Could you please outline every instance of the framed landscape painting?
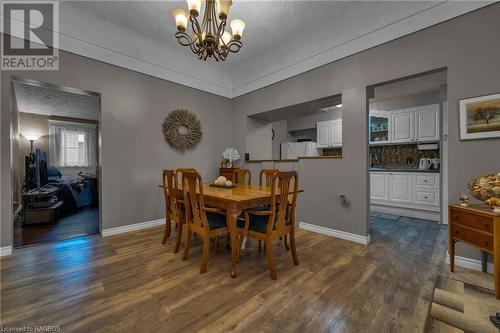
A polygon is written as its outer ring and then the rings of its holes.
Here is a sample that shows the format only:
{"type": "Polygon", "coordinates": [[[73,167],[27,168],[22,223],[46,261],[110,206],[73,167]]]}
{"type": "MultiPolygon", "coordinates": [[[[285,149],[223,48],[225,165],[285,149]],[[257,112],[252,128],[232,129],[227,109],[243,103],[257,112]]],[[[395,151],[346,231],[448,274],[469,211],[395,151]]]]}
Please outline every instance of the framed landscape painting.
{"type": "Polygon", "coordinates": [[[483,96],[464,99],[459,101],[460,115],[460,140],[474,139],[491,138],[500,137],[500,93],[483,96]]]}

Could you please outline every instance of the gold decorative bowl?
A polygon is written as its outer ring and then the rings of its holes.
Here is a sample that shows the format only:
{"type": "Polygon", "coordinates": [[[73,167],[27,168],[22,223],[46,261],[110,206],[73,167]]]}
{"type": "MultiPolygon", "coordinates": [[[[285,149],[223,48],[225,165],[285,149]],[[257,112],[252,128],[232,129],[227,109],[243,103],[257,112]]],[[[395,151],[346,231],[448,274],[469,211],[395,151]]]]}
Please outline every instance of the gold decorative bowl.
{"type": "Polygon", "coordinates": [[[484,176],[480,176],[469,182],[468,187],[471,195],[475,198],[481,201],[486,201],[492,197],[496,197],[500,196],[500,172],[498,173],[489,174],[484,176]]]}

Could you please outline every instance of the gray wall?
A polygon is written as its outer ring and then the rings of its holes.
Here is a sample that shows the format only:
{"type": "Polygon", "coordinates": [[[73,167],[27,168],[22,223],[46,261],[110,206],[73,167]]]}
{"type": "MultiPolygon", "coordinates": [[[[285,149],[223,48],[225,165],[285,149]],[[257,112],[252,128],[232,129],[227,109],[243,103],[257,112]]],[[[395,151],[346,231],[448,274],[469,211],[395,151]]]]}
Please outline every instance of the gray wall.
{"type": "Polygon", "coordinates": [[[288,131],[295,131],[316,128],[316,124],[317,122],[333,120],[342,118],[342,109],[332,111],[319,113],[307,116],[294,118],[288,120],[288,131]]]}
{"type": "MultiPolygon", "coordinates": [[[[449,110],[449,196],[451,202],[456,202],[458,193],[465,191],[467,182],[476,176],[500,169],[500,154],[491,153],[500,151],[500,139],[459,141],[458,100],[465,97],[483,95],[500,91],[500,45],[498,41],[500,26],[497,22],[500,15],[500,4],[495,4],[463,16],[318,68],[245,95],[233,100],[233,134],[235,146],[241,151],[248,151],[247,141],[237,133],[243,133],[248,115],[337,94],[342,94],[343,114],[343,159],[327,161],[314,159],[299,167],[301,176],[310,170],[317,181],[318,188],[311,188],[302,195],[310,199],[304,199],[304,214],[315,209],[324,210],[319,219],[312,222],[322,226],[362,235],[368,235],[368,205],[367,110],[366,87],[375,84],[447,66],[447,75],[449,110]],[[351,199],[351,207],[336,207],[333,203],[336,199],[331,196],[345,191],[351,199]]],[[[301,179],[301,183],[307,183],[307,179],[301,179]]]]}
{"type": "Polygon", "coordinates": [[[273,131],[274,129],[275,136],[272,142],[272,150],[271,159],[280,159],[281,153],[281,142],[287,142],[295,140],[292,135],[288,132],[287,125],[287,120],[282,120],[280,121],[276,121],[271,124],[273,131]]]}
{"type": "Polygon", "coordinates": [[[395,98],[374,102],[370,102],[369,109],[372,110],[374,109],[378,110],[391,111],[406,108],[417,106],[427,105],[434,104],[442,102],[441,97],[441,93],[438,88],[436,91],[413,95],[407,96],[403,96],[395,98]]]}
{"type": "Polygon", "coordinates": [[[11,212],[12,208],[11,170],[10,165],[11,144],[9,139],[11,118],[10,105],[11,100],[10,77],[12,75],[101,93],[102,157],[102,228],[105,229],[157,219],[164,217],[164,205],[162,193],[157,186],[161,181],[161,172],[163,168],[172,168],[191,166],[197,167],[205,179],[216,177],[223,150],[231,145],[232,140],[230,127],[223,121],[230,118],[230,100],[173,83],[65,52],[60,52],[60,71],[29,71],[9,72],[1,71],[1,182],[2,186],[1,207],[1,247],[11,246],[12,228],[11,212]],[[173,150],[165,141],[161,129],[161,125],[168,112],[178,108],[186,108],[196,113],[203,125],[203,139],[195,148],[184,153],[173,150]]]}

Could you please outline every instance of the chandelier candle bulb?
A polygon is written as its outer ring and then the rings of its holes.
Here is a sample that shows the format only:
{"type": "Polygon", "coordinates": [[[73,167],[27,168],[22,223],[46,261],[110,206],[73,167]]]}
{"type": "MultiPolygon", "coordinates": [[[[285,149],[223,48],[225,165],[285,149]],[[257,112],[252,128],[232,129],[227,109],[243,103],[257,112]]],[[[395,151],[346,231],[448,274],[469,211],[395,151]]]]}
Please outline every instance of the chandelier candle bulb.
{"type": "Polygon", "coordinates": [[[242,20],[238,19],[235,19],[231,21],[230,25],[232,30],[232,34],[234,38],[238,40],[239,39],[242,37],[243,30],[245,29],[245,24],[242,20]]]}
{"type": "Polygon", "coordinates": [[[201,10],[201,6],[202,2],[201,0],[186,0],[190,14],[191,14],[196,17],[197,16],[198,16],[201,10]]]}
{"type": "Polygon", "coordinates": [[[223,20],[227,18],[229,14],[230,7],[232,6],[232,0],[216,0],[217,7],[219,18],[223,20]]]}
{"type": "Polygon", "coordinates": [[[179,31],[185,31],[187,26],[188,18],[188,17],[185,11],[181,9],[175,9],[172,14],[174,18],[176,26],[179,31]]]}
{"type": "Polygon", "coordinates": [[[225,31],[222,36],[220,40],[220,43],[221,47],[227,47],[227,46],[230,42],[232,37],[231,33],[230,33],[227,31],[225,31]]]}

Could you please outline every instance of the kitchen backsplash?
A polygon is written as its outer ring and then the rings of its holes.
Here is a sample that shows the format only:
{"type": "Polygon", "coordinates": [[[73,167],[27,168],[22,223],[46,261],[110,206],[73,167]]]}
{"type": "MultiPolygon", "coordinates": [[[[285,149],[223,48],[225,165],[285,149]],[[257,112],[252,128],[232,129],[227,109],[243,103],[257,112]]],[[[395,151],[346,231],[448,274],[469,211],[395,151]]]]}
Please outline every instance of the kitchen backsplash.
{"type": "Polygon", "coordinates": [[[421,158],[439,158],[440,156],[439,149],[435,150],[418,150],[416,145],[389,145],[387,146],[370,146],[369,150],[371,159],[372,154],[376,154],[378,158],[378,161],[373,161],[375,165],[386,166],[402,166],[411,165],[417,167],[421,158]]]}
{"type": "Polygon", "coordinates": [[[342,148],[326,148],[328,149],[323,149],[322,157],[323,156],[342,156],[342,148]]]}

